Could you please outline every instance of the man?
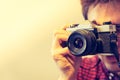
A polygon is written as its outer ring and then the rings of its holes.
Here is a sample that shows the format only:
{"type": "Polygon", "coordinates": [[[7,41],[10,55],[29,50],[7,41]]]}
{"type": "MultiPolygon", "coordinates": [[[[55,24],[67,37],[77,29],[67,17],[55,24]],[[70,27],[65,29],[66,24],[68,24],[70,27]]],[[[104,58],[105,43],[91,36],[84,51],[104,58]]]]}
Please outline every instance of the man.
{"type": "MultiPolygon", "coordinates": [[[[71,54],[67,47],[63,46],[62,46],[66,40],[67,42],[68,36],[69,38],[70,33],[66,31],[66,28],[70,26],[65,26],[59,29],[60,30],[55,31],[54,35],[54,39],[53,43],[52,50],[53,57],[54,59],[61,71],[61,76],[60,74],[59,80],[120,80],[119,75],[120,77],[120,69],[117,62],[116,58],[112,55],[107,56],[103,55],[99,55],[99,54],[95,56],[90,57],[86,57],[82,58],[83,57],[78,57],[71,55],[71,54]]],[[[104,22],[108,22],[111,21],[111,23],[117,25],[115,24],[120,24],[120,14],[119,16],[120,10],[120,0],[81,0],[82,10],[84,18],[90,22],[92,24],[98,25],[102,25],[104,22]]],[[[119,38],[120,34],[120,30],[117,26],[117,44],[119,53],[120,55],[120,40],[119,38]]]]}

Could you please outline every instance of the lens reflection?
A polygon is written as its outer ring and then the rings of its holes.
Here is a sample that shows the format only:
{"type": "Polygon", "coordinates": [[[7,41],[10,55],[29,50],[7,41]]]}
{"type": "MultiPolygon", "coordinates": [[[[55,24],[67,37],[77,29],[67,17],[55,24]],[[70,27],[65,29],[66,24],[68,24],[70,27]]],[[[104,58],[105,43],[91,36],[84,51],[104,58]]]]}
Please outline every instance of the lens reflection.
{"type": "Polygon", "coordinates": [[[74,47],[81,49],[83,46],[83,42],[80,38],[76,38],[74,41],[74,47]]]}

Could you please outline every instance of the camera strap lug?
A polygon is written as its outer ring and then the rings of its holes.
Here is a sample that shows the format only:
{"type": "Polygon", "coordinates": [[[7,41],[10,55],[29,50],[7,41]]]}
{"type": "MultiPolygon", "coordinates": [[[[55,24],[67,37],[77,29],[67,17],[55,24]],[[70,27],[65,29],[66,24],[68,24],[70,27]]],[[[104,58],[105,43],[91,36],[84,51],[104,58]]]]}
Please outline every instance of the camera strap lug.
{"type": "Polygon", "coordinates": [[[119,55],[117,46],[116,41],[117,43],[117,35],[115,33],[111,33],[110,36],[110,47],[111,51],[114,55],[118,63],[119,68],[120,66],[119,55]]]}

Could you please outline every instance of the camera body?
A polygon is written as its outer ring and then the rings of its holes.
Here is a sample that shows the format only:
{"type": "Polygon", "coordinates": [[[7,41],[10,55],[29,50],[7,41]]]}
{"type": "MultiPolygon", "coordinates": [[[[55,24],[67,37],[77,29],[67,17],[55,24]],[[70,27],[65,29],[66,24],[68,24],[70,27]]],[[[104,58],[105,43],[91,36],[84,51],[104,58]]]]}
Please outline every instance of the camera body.
{"type": "Polygon", "coordinates": [[[71,32],[70,36],[69,37],[67,43],[68,43],[68,47],[71,53],[76,56],[94,55],[95,54],[110,55],[112,54],[113,56],[113,53],[116,49],[117,36],[116,31],[116,26],[114,25],[108,24],[110,25],[106,24],[101,26],[92,27],[91,25],[82,25],[76,24],[71,26],[69,26],[71,27],[66,29],[66,30],[71,32]],[[114,45],[115,43],[115,47],[114,45]]]}

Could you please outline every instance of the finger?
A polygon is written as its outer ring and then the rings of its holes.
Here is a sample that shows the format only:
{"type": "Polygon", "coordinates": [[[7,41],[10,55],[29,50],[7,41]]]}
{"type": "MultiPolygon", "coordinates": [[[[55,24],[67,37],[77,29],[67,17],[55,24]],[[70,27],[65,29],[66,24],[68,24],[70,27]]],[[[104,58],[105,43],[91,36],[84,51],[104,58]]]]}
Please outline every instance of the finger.
{"type": "Polygon", "coordinates": [[[60,35],[56,35],[55,40],[56,38],[56,43],[57,41],[61,43],[63,41],[67,41],[68,39],[68,35],[62,34],[60,35]]]}
{"type": "Polygon", "coordinates": [[[67,30],[65,29],[70,27],[70,24],[66,24],[65,26],[61,27],[62,28],[60,29],[67,30]]]}
{"type": "Polygon", "coordinates": [[[56,57],[58,58],[55,60],[60,69],[66,73],[66,70],[68,70],[72,68],[72,66],[67,59],[68,58],[66,58],[63,56],[60,55],[56,57]]]}
{"type": "Polygon", "coordinates": [[[66,68],[70,67],[71,66],[72,67],[72,65],[75,62],[71,60],[72,61],[68,60],[68,57],[66,55],[69,55],[71,53],[69,51],[68,48],[65,48],[60,50],[60,49],[55,52],[54,52],[54,54],[52,54],[53,55],[53,58],[56,61],[57,64],[62,70],[66,70],[66,68]],[[72,64],[71,64],[72,63],[72,64]]]}
{"type": "Polygon", "coordinates": [[[61,34],[65,34],[69,36],[70,34],[71,33],[65,30],[59,29],[60,30],[56,30],[53,32],[54,36],[61,34]]]}
{"type": "Polygon", "coordinates": [[[51,53],[52,51],[52,55],[55,59],[56,57],[56,56],[60,55],[64,56],[70,53],[69,49],[66,47],[65,48],[53,49],[52,49],[51,53]]]}
{"type": "Polygon", "coordinates": [[[59,55],[60,57],[60,55],[66,58],[68,61],[69,62],[73,65],[76,63],[74,63],[76,60],[76,56],[72,55],[69,50],[67,46],[66,48],[64,48],[58,49],[53,51],[55,52],[52,52],[52,54],[55,60],[59,60],[57,59],[59,55]]]}
{"type": "Polygon", "coordinates": [[[56,35],[56,36],[53,41],[52,48],[54,49],[58,48],[62,48],[62,45],[60,45],[64,42],[67,42],[68,38],[68,36],[64,34],[59,34],[61,35],[56,35]]]}
{"type": "Polygon", "coordinates": [[[75,56],[70,54],[69,54],[65,56],[70,64],[73,66],[74,66],[75,62],[75,56]]]}
{"type": "Polygon", "coordinates": [[[79,65],[79,64],[81,61],[81,56],[76,56],[70,53],[70,55],[69,53],[66,57],[70,63],[74,66],[79,65]]]}

